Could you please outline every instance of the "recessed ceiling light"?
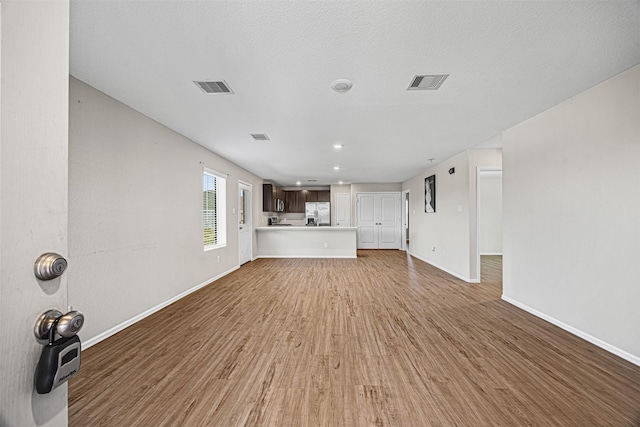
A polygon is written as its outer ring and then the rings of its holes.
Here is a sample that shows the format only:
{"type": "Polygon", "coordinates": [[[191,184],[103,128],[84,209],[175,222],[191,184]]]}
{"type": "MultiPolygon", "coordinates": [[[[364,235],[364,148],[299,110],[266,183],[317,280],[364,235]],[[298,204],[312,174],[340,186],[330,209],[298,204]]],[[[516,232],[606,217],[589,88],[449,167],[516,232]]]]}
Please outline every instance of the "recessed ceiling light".
{"type": "Polygon", "coordinates": [[[296,185],[300,186],[298,185],[301,185],[301,181],[297,181],[296,184],[296,185]]]}
{"type": "Polygon", "coordinates": [[[344,147],[344,145],[342,144],[334,144],[333,147],[335,149],[340,149],[344,147]]]}
{"type": "Polygon", "coordinates": [[[351,81],[346,79],[339,79],[332,82],[331,86],[333,90],[337,92],[342,93],[349,91],[352,87],[352,85],[353,85],[351,81]]]}
{"type": "Polygon", "coordinates": [[[343,181],[339,181],[338,184],[341,185],[343,184],[343,181]]]}
{"type": "Polygon", "coordinates": [[[333,169],[336,170],[340,170],[340,166],[334,166],[333,169]]]}

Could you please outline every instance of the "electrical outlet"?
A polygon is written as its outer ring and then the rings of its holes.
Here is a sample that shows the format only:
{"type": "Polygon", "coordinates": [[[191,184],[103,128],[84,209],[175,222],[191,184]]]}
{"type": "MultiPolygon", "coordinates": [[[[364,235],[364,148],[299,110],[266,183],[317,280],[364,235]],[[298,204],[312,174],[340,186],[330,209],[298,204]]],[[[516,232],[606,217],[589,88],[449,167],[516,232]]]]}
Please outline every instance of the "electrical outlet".
{"type": "Polygon", "coordinates": [[[432,252],[436,252],[436,246],[433,246],[432,248],[432,252]]]}
{"type": "Polygon", "coordinates": [[[324,244],[324,248],[328,248],[328,244],[326,241],[324,244]]]}
{"type": "Polygon", "coordinates": [[[220,263],[221,258],[219,254],[217,257],[217,263],[220,263]]]}

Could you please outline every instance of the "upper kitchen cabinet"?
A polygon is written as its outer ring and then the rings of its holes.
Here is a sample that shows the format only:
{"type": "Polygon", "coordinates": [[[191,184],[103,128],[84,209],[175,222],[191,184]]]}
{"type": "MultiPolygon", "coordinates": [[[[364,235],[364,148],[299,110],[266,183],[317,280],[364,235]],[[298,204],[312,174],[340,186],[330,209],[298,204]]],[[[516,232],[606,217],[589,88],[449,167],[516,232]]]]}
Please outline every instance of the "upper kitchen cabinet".
{"type": "Polygon", "coordinates": [[[285,212],[292,213],[305,213],[305,200],[303,192],[299,190],[295,191],[285,191],[285,212]]]}
{"type": "Polygon", "coordinates": [[[272,184],[263,184],[263,211],[268,212],[277,212],[277,201],[281,199],[284,203],[284,212],[289,213],[305,213],[305,202],[330,202],[330,190],[324,190],[320,191],[316,190],[296,190],[286,191],[281,188],[277,187],[272,184]]]}
{"type": "Polygon", "coordinates": [[[283,189],[276,186],[272,184],[263,184],[263,212],[278,212],[278,202],[279,200],[281,205],[284,205],[285,193],[283,189]]]}
{"type": "Polygon", "coordinates": [[[324,190],[322,191],[316,191],[317,195],[317,201],[320,202],[330,202],[331,197],[331,193],[330,190],[324,190]]]}
{"type": "Polygon", "coordinates": [[[263,212],[274,212],[274,205],[273,184],[263,184],[263,212]]]}
{"type": "Polygon", "coordinates": [[[306,190],[304,190],[302,191],[305,196],[305,201],[308,202],[315,202],[319,201],[318,198],[318,191],[306,190]]]}

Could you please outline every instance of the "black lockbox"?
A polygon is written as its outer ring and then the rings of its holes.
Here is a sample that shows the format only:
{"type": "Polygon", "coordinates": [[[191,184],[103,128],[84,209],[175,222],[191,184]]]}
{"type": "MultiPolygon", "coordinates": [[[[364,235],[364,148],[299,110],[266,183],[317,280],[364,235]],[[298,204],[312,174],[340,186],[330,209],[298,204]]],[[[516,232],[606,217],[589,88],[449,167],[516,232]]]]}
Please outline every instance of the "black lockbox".
{"type": "Polygon", "coordinates": [[[80,366],[81,343],[78,335],[67,338],[63,338],[50,343],[43,348],[35,373],[36,390],[38,394],[46,394],[65,382],[79,372],[80,366]]]}

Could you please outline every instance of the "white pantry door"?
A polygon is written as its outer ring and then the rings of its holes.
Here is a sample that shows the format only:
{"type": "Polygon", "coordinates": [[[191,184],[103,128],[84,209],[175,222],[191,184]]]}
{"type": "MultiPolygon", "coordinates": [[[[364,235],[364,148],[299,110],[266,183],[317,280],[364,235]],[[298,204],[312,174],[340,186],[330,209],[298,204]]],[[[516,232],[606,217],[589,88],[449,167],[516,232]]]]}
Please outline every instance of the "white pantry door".
{"type": "Polygon", "coordinates": [[[357,203],[357,208],[358,230],[357,234],[358,240],[357,245],[359,249],[400,249],[401,225],[401,216],[400,193],[358,193],[356,197],[357,203]]]}
{"type": "Polygon", "coordinates": [[[351,202],[349,193],[339,193],[335,195],[335,226],[340,227],[349,227],[351,220],[351,202]]]}
{"type": "MultiPolygon", "coordinates": [[[[0,5],[0,100],[0,325],[0,339],[2,349],[0,355],[0,426],[67,426],[67,386],[63,385],[42,396],[34,391],[34,372],[43,347],[36,341],[33,330],[35,321],[42,312],[54,308],[66,313],[67,305],[67,280],[65,275],[49,281],[39,281],[34,274],[34,262],[42,253],[55,252],[67,258],[67,216],[69,55],[69,1],[34,2],[24,1],[2,1],[0,5]]],[[[73,262],[69,259],[69,268],[73,268],[73,262]]]]}
{"type": "Polygon", "coordinates": [[[238,220],[239,264],[242,265],[252,260],[252,203],[252,189],[251,185],[243,182],[239,182],[239,197],[238,220]]]}

